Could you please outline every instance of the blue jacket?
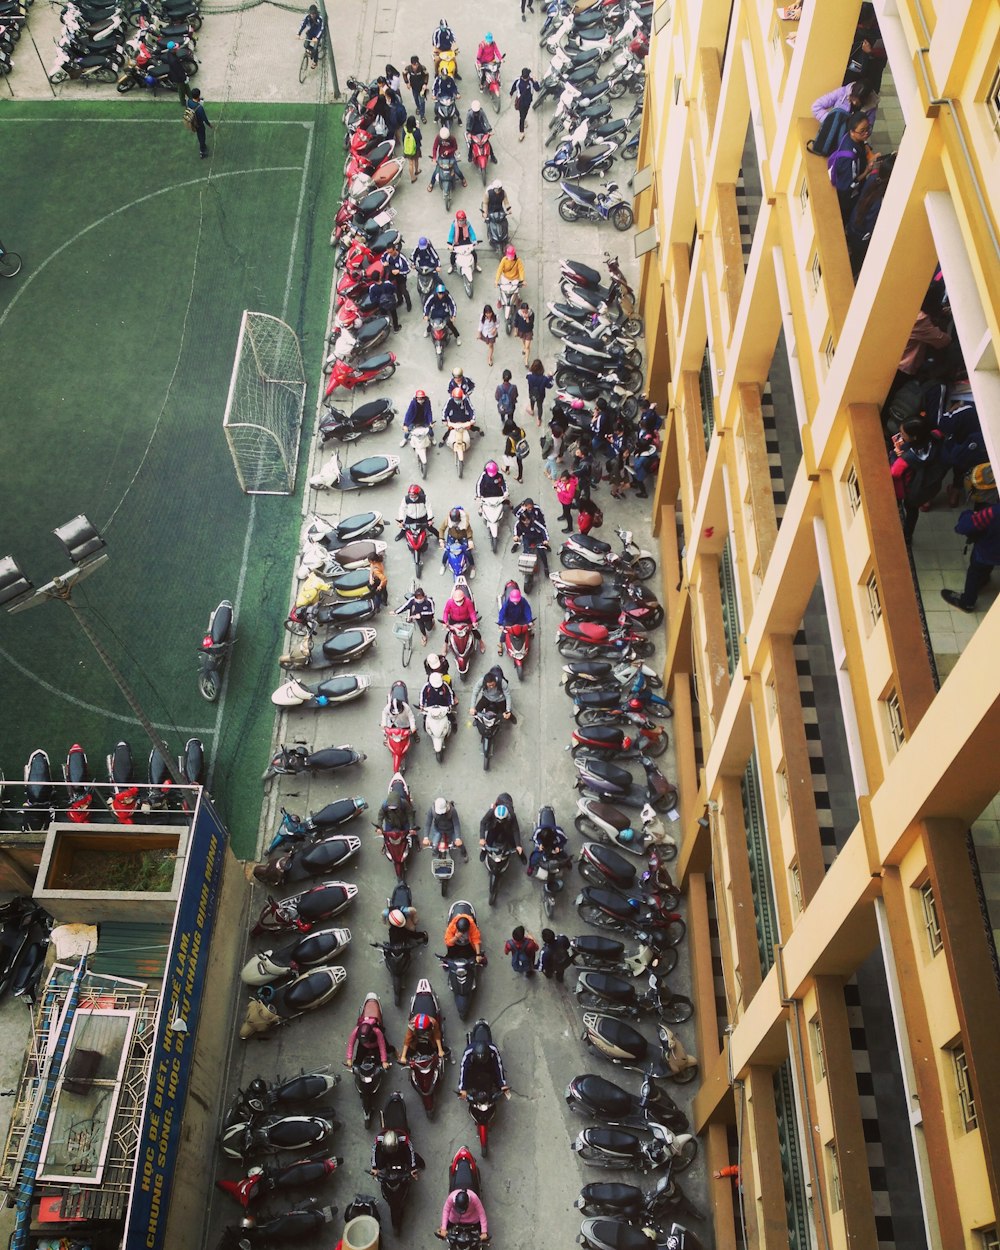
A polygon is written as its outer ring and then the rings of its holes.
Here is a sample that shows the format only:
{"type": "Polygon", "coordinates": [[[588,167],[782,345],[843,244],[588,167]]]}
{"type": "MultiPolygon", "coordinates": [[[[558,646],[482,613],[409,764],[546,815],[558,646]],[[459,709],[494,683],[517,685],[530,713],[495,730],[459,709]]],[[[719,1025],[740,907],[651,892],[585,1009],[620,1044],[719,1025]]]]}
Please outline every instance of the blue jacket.
{"type": "Polygon", "coordinates": [[[305,15],[299,28],[298,34],[306,33],[308,38],[313,39],[317,38],[323,33],[325,26],[323,18],[321,14],[313,15],[307,12],[305,15]]]}
{"type": "MultiPolygon", "coordinates": [[[[447,241],[449,245],[454,245],[456,240],[456,231],[457,229],[456,222],[453,220],[450,226],[447,241]]],[[[477,243],[477,238],[474,230],[470,223],[466,222],[466,226],[469,237],[467,241],[473,243],[477,243]]]]}
{"type": "Polygon", "coordinates": [[[501,627],[515,625],[530,625],[533,621],[533,612],[527,600],[523,596],[517,604],[505,598],[498,615],[498,623],[501,627]]]}
{"type": "Polygon", "coordinates": [[[418,268],[438,268],[440,264],[440,259],[435,249],[431,243],[425,249],[415,248],[411,254],[411,261],[414,266],[418,268]]]}
{"type": "Polygon", "coordinates": [[[433,423],[433,418],[430,399],[418,400],[415,396],[410,402],[406,410],[403,421],[403,427],[408,430],[416,426],[423,426],[430,427],[433,423]]]}
{"type": "Polygon", "coordinates": [[[446,292],[442,294],[433,291],[426,300],[423,309],[424,315],[430,318],[453,318],[456,314],[456,306],[450,294],[446,292]]]}
{"type": "Polygon", "coordinates": [[[969,510],[962,512],[955,527],[956,532],[973,540],[973,555],[978,562],[995,566],[1000,565],[1000,506],[992,505],[975,511],[969,510]]]}
{"type": "Polygon", "coordinates": [[[449,75],[439,75],[435,79],[432,91],[433,98],[437,100],[446,100],[455,99],[458,94],[458,88],[454,78],[449,75]]]}

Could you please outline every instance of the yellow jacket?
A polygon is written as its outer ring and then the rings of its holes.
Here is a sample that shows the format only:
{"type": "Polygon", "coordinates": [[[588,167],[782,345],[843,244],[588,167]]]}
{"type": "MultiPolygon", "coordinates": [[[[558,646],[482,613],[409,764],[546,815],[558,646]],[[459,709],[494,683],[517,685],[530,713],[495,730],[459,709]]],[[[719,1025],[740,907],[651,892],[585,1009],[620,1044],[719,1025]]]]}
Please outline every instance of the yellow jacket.
{"type": "Polygon", "coordinates": [[[498,286],[501,279],[523,283],[525,279],[525,269],[519,256],[512,260],[504,256],[499,263],[496,275],[495,282],[498,286]]]}

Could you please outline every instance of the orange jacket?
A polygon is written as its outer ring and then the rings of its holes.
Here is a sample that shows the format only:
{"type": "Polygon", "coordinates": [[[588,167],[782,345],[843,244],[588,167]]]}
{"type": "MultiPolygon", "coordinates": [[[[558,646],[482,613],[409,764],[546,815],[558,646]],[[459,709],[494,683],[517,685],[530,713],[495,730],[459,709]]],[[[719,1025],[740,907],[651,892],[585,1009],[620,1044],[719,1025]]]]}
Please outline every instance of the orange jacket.
{"type": "MultiPolygon", "coordinates": [[[[457,925],[462,916],[456,916],[449,924],[445,932],[444,941],[446,949],[460,944],[457,925]]],[[[481,933],[474,919],[470,916],[466,916],[470,924],[470,928],[467,936],[472,947],[476,954],[480,954],[481,944],[481,933]]]]}

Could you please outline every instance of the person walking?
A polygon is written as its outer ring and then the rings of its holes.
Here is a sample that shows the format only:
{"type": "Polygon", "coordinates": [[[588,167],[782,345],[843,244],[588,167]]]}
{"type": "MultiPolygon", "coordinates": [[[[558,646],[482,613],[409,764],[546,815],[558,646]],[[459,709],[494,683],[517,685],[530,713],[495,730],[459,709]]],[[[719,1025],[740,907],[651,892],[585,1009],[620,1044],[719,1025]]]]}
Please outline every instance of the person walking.
{"type": "Polygon", "coordinates": [[[520,341],[523,351],[524,365],[528,367],[533,337],[535,322],[535,314],[526,302],[522,301],[515,312],[513,327],[514,333],[520,341]]]}
{"type": "Polygon", "coordinates": [[[395,611],[393,615],[401,615],[405,613],[408,622],[417,626],[421,636],[421,645],[426,647],[428,634],[434,629],[435,619],[435,608],[433,599],[428,596],[422,587],[417,586],[404,605],[395,611]]]}
{"type": "Polygon", "coordinates": [[[179,101],[183,110],[187,108],[188,90],[188,76],[184,63],[178,54],[176,41],[168,41],[163,59],[168,71],[168,79],[177,89],[179,101]]]}
{"type": "Polygon", "coordinates": [[[199,88],[195,88],[190,91],[190,96],[186,103],[186,108],[193,111],[192,125],[198,139],[201,160],[207,158],[208,154],[206,139],[206,128],[214,128],[207,117],[201,92],[199,88]]]}
{"type": "Polygon", "coordinates": [[[556,935],[550,928],[541,930],[542,943],[539,958],[539,967],[546,979],[550,980],[554,977],[560,984],[564,983],[564,974],[572,962],[569,938],[564,935],[556,935]]]}
{"type": "Polygon", "coordinates": [[[955,527],[956,532],[964,536],[972,545],[972,549],[963,592],[941,589],[941,596],[950,606],[968,614],[974,612],[979,593],[989,582],[993,568],[1000,564],[1000,507],[993,504],[974,510],[967,510],[962,512],[955,527]]]}
{"type": "Polygon", "coordinates": [[[409,263],[402,254],[398,243],[393,243],[383,251],[382,258],[385,275],[391,279],[396,289],[397,295],[397,307],[401,304],[405,304],[407,313],[412,310],[412,301],[407,285],[407,277],[410,271],[409,263]]]}
{"type": "MultiPolygon", "coordinates": [[[[525,67],[518,78],[512,83],[509,94],[515,103],[519,118],[519,142],[524,140],[526,116],[532,104],[534,94],[541,91],[541,84],[533,77],[529,68],[525,67]]],[[[524,16],[522,11],[522,21],[524,16]]]]}
{"type": "Polygon", "coordinates": [[[417,55],[412,55],[407,66],[403,70],[403,81],[411,90],[417,115],[422,122],[426,122],[426,98],[428,93],[429,79],[429,73],[417,55]]]}
{"type": "Polygon", "coordinates": [[[539,949],[537,941],[527,933],[522,925],[518,925],[513,930],[511,936],[506,942],[504,948],[504,955],[510,955],[512,968],[515,973],[529,977],[534,976],[534,960],[539,949]]]}
{"type": "Polygon", "coordinates": [[[504,441],[502,465],[504,473],[509,474],[516,466],[516,482],[523,483],[523,462],[526,446],[524,429],[518,425],[513,415],[508,415],[503,419],[502,430],[504,441]]]}
{"type": "Polygon", "coordinates": [[[411,116],[405,121],[402,148],[403,154],[407,161],[411,184],[417,180],[420,170],[420,159],[422,152],[422,133],[417,124],[416,118],[411,116]]]}
{"type": "Polygon", "coordinates": [[[398,332],[400,328],[397,310],[399,302],[399,297],[395,283],[387,270],[383,268],[383,275],[380,281],[373,283],[369,289],[369,294],[372,304],[377,307],[381,315],[390,319],[394,331],[398,332]]]}
{"type": "Polygon", "coordinates": [[[384,557],[380,555],[373,555],[368,559],[369,573],[368,583],[373,599],[380,608],[388,605],[388,581],[384,565],[384,557]]]}
{"type": "Polygon", "coordinates": [[[537,358],[530,364],[526,377],[528,396],[528,416],[534,411],[537,426],[541,426],[544,406],[545,392],[553,387],[554,383],[553,377],[546,373],[543,362],[537,358]]]}
{"type": "Polygon", "coordinates": [[[477,338],[486,345],[489,367],[493,367],[495,347],[498,333],[498,324],[494,308],[489,304],[485,304],[477,334],[477,338]]]}
{"type": "Polygon", "coordinates": [[[554,487],[558,500],[562,508],[560,519],[564,522],[563,533],[572,533],[574,527],[573,522],[572,507],[577,494],[578,480],[569,471],[564,469],[556,480],[554,487]]]}

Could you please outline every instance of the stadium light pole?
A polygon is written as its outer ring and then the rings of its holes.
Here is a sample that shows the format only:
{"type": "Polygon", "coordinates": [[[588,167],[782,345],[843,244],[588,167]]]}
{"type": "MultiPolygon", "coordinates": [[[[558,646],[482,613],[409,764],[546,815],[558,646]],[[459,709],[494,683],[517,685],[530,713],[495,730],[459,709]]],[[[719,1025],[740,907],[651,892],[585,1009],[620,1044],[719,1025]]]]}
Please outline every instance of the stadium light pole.
{"type": "Polygon", "coordinates": [[[68,571],[36,589],[24,574],[12,556],[0,557],[0,605],[12,614],[20,612],[54,599],[66,604],[80,628],[102,661],[154,746],[161,756],[173,783],[183,785],[184,781],[163,740],[143,709],[124,677],[72,597],[74,587],[93,573],[109,559],[105,540],[86,517],[81,514],[53,531],[67,552],[72,566],[68,571]]]}

